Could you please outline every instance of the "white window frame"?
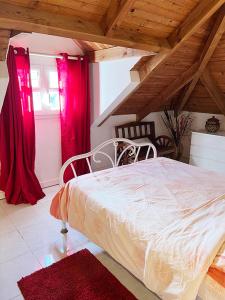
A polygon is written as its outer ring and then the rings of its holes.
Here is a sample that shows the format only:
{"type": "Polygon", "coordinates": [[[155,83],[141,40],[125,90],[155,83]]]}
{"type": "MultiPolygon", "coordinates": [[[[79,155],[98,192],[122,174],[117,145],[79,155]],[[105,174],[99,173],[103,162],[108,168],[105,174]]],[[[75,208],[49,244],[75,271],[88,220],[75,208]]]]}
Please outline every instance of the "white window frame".
{"type": "MultiPolygon", "coordinates": [[[[51,90],[55,90],[59,91],[59,89],[57,88],[50,88],[49,81],[49,73],[52,71],[57,72],[57,66],[55,65],[56,66],[53,65],[32,63],[31,66],[31,71],[32,69],[36,70],[35,69],[39,70],[40,74],[40,83],[39,81],[40,86],[39,88],[33,87],[32,88],[32,92],[40,92],[41,97],[44,97],[45,94],[49,94],[47,93],[51,90]]],[[[50,116],[59,116],[60,111],[58,110],[43,109],[41,110],[34,110],[34,113],[35,117],[40,118],[44,118],[50,116]]]]}

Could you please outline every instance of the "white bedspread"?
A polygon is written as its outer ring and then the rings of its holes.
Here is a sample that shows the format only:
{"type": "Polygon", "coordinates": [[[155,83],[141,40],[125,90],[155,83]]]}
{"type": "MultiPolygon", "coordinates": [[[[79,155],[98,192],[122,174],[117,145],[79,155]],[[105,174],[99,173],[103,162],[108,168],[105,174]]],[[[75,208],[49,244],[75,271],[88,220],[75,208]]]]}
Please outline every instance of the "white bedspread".
{"type": "Polygon", "coordinates": [[[157,294],[163,299],[177,300],[175,299],[191,300],[196,298],[200,285],[215,257],[219,249],[225,241],[225,177],[211,172],[164,158],[156,158],[130,165],[106,170],[83,176],[69,182],[59,196],[61,202],[53,201],[51,212],[54,216],[65,220],[73,227],[79,230],[104,249],[137,277],[144,282],[146,286],[157,294]]]}

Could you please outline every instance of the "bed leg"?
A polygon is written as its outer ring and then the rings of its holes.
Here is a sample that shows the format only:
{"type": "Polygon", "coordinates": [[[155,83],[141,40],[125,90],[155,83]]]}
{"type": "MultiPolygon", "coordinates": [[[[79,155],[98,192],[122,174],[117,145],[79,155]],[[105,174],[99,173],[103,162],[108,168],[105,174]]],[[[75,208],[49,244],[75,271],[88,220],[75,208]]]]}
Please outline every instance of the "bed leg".
{"type": "Polygon", "coordinates": [[[66,222],[62,221],[62,227],[61,232],[62,234],[66,234],[68,231],[68,230],[66,226],[66,222]]]}

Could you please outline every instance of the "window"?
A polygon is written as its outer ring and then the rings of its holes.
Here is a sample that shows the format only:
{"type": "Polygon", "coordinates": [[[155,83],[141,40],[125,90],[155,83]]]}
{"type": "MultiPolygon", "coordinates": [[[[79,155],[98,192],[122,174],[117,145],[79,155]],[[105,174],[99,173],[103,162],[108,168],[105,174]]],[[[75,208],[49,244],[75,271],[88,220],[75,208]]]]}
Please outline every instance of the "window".
{"type": "Polygon", "coordinates": [[[35,65],[31,67],[31,80],[32,84],[33,96],[34,111],[39,112],[44,112],[48,113],[52,111],[58,111],[60,107],[59,106],[59,99],[58,78],[57,69],[52,66],[41,66],[35,65]]]}

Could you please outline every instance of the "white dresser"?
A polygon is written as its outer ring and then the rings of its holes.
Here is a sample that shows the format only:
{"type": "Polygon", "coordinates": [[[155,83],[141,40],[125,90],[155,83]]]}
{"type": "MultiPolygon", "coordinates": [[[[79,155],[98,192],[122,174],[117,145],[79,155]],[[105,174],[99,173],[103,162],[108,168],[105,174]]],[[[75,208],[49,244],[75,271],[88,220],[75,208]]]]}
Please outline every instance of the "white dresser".
{"type": "Polygon", "coordinates": [[[204,132],[192,132],[191,144],[190,153],[190,159],[189,163],[192,165],[201,167],[210,170],[216,171],[225,174],[225,131],[220,131],[215,134],[211,134],[204,132]]]}

